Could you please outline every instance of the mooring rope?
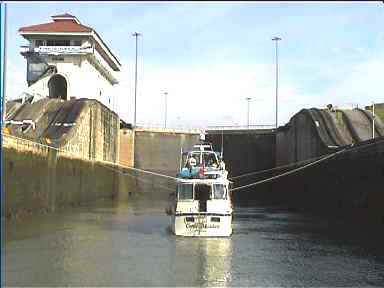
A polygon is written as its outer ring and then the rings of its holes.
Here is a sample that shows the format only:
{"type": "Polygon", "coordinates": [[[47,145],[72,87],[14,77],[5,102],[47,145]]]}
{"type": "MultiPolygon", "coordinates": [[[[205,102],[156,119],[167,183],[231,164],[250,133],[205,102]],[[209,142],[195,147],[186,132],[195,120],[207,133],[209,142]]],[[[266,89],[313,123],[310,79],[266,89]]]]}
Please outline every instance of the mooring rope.
{"type": "Polygon", "coordinates": [[[242,186],[231,189],[231,191],[236,191],[255,186],[261,184],[273,181],[279,178],[298,172],[312,166],[329,159],[339,154],[343,153],[347,151],[353,151],[364,148],[384,142],[384,136],[383,139],[370,143],[360,145],[356,146],[355,146],[354,142],[347,147],[332,154],[323,157],[316,161],[309,163],[308,164],[303,166],[286,172],[269,178],[265,179],[252,183],[242,186]]]}
{"type": "Polygon", "coordinates": [[[249,184],[231,189],[230,191],[236,191],[251,187],[265,183],[270,182],[282,177],[298,172],[312,166],[331,158],[346,151],[347,149],[348,148],[344,148],[344,149],[328,155],[316,161],[310,163],[301,167],[294,169],[278,175],[262,180],[249,184]]]}
{"type": "MultiPolygon", "coordinates": [[[[102,166],[106,168],[117,172],[123,174],[127,176],[131,176],[136,178],[140,181],[141,181],[145,182],[141,179],[138,179],[138,177],[136,174],[135,176],[111,167],[104,165],[107,164],[114,166],[118,166],[117,165],[123,168],[123,169],[127,169],[143,173],[160,177],[167,178],[171,180],[176,181],[178,180],[178,178],[170,176],[163,174],[153,172],[141,169],[120,165],[114,162],[106,161],[104,160],[100,161],[92,159],[83,158],[79,157],[79,155],[74,152],[52,146],[45,144],[40,143],[32,140],[19,137],[12,135],[2,133],[3,136],[16,139],[17,140],[25,141],[38,146],[53,150],[75,156],[80,159],[87,160],[96,161],[102,166]]],[[[160,185],[155,185],[157,186],[168,190],[173,191],[173,189],[160,185]]]]}
{"type": "Polygon", "coordinates": [[[133,175],[126,172],[127,171],[122,171],[102,164],[100,165],[103,166],[108,169],[119,173],[124,175],[135,179],[136,180],[140,181],[144,183],[150,184],[157,187],[167,190],[172,191],[172,192],[176,189],[172,189],[166,186],[161,185],[159,184],[155,184],[151,181],[146,180],[141,178],[138,178],[137,175],[133,175]]]}
{"type": "Polygon", "coordinates": [[[238,187],[231,189],[231,191],[235,191],[272,181],[278,178],[297,172],[313,165],[319,163],[332,157],[338,154],[348,151],[354,151],[384,142],[384,137],[379,137],[383,139],[374,142],[360,145],[356,145],[353,143],[349,145],[343,149],[331,154],[324,156],[317,157],[297,162],[290,164],[280,166],[268,169],[252,172],[237,176],[228,178],[232,180],[248,176],[260,174],[271,171],[297,165],[306,162],[313,160],[318,160],[308,163],[308,164],[275,176],[246,185],[238,187]]]}
{"type": "MultiPolygon", "coordinates": [[[[348,151],[352,151],[368,147],[372,145],[376,145],[378,143],[384,142],[384,137],[382,140],[376,141],[371,143],[359,145],[352,147],[356,144],[353,143],[347,147],[334,153],[324,156],[317,157],[273,168],[249,173],[229,178],[232,180],[238,178],[259,174],[296,165],[316,159],[318,159],[305,165],[289,171],[252,183],[242,186],[231,189],[231,191],[236,191],[251,187],[276,180],[277,179],[300,171],[317,164],[322,162],[344,152],[348,151]]],[[[91,159],[93,161],[97,161],[100,165],[118,172],[128,176],[134,177],[138,180],[137,175],[132,175],[124,171],[120,171],[120,170],[109,167],[103,164],[109,164],[113,166],[117,166],[121,167],[125,169],[136,171],[142,173],[166,178],[175,181],[179,180],[179,178],[174,177],[166,175],[137,168],[120,165],[116,163],[104,160],[102,161],[91,159]]],[[[15,136],[2,133],[4,137],[5,136],[16,139],[30,142],[39,146],[65,153],[72,154],[77,157],[79,157],[76,153],[66,150],[55,147],[15,136]]],[[[161,187],[168,190],[172,190],[170,188],[159,185],[155,186],[161,187]]],[[[84,160],[90,160],[85,158],[84,158],[84,160]]],[[[142,181],[141,179],[138,181],[142,181]]]]}
{"type": "Polygon", "coordinates": [[[124,166],[125,169],[127,169],[135,171],[152,175],[166,178],[176,181],[180,179],[179,178],[167,175],[154,172],[153,172],[146,170],[136,168],[132,167],[128,167],[124,166]]]}
{"type": "Polygon", "coordinates": [[[312,161],[320,159],[325,156],[320,156],[312,158],[288,164],[274,167],[272,168],[251,172],[228,178],[230,180],[235,180],[249,176],[251,176],[261,174],[268,172],[285,168],[287,168],[301,164],[312,161]]]}

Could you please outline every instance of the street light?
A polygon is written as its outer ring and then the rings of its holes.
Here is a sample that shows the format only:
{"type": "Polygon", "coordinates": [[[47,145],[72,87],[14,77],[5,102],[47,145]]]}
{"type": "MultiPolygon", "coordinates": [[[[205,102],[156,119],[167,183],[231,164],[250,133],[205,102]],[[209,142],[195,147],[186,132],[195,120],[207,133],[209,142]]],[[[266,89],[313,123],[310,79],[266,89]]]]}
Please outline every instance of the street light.
{"type": "Polygon", "coordinates": [[[376,118],[375,113],[375,104],[376,103],[372,102],[372,115],[373,113],[372,122],[372,137],[374,140],[375,136],[375,116],[376,118]]]}
{"type": "Polygon", "coordinates": [[[247,102],[247,126],[249,130],[249,107],[251,98],[249,97],[246,98],[247,102]]]}
{"type": "MultiPolygon", "coordinates": [[[[1,101],[2,101],[1,106],[3,115],[1,129],[2,129],[6,119],[6,100],[7,94],[6,96],[7,91],[6,89],[7,83],[6,79],[7,71],[7,24],[8,17],[7,16],[7,3],[4,3],[4,38],[3,59],[3,80],[2,78],[3,84],[2,98],[1,101]]],[[[1,66],[0,69],[1,71],[1,66]]],[[[1,83],[1,78],[0,81],[1,83]]]]}
{"type": "Polygon", "coordinates": [[[274,41],[275,41],[275,45],[276,61],[276,95],[275,110],[276,114],[275,116],[276,118],[275,123],[276,129],[278,126],[278,41],[282,40],[283,39],[279,37],[275,37],[271,39],[274,41]]]}
{"type": "Polygon", "coordinates": [[[164,128],[166,128],[167,124],[167,98],[168,92],[164,92],[165,100],[165,107],[164,114],[165,112],[164,121],[164,128]]]}
{"type": "Polygon", "coordinates": [[[134,127],[136,127],[136,114],[137,96],[137,62],[138,40],[138,36],[140,36],[143,34],[136,32],[131,35],[135,37],[136,47],[135,60],[136,58],[135,65],[135,86],[134,103],[134,127]]]}

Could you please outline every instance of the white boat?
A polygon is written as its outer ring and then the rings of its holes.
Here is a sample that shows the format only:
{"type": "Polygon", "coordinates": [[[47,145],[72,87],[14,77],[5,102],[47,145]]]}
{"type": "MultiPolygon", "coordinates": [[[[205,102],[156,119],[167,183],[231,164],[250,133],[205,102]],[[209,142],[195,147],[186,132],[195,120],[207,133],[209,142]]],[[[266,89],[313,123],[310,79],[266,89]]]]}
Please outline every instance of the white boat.
{"type": "Polygon", "coordinates": [[[224,162],[220,159],[219,155],[212,150],[212,146],[208,144],[200,144],[195,146],[192,151],[184,153],[182,159],[184,166],[178,175],[176,193],[171,193],[170,202],[167,212],[171,217],[171,227],[174,234],[180,236],[213,236],[211,237],[230,236],[232,233],[232,218],[233,208],[230,190],[231,183],[227,178],[228,173],[225,169],[224,162]],[[196,161],[196,165],[190,165],[192,156],[196,161]]]}

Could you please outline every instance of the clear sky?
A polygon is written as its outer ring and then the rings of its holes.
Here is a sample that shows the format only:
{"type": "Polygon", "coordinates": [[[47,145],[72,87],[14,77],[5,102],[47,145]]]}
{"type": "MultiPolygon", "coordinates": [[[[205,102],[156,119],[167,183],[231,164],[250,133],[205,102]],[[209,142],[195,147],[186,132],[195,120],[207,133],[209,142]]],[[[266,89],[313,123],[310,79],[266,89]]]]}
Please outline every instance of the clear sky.
{"type": "Polygon", "coordinates": [[[246,97],[251,97],[250,108],[250,124],[259,125],[275,124],[275,46],[271,38],[278,35],[283,39],[279,43],[279,125],[284,124],[302,108],[317,107],[321,108],[330,103],[338,107],[364,106],[373,102],[384,102],[384,83],[383,79],[384,63],[384,5],[382,1],[370,2],[309,3],[265,2],[214,2],[208,3],[186,2],[107,2],[25,2],[8,4],[8,98],[16,98],[26,86],[26,61],[19,53],[19,46],[27,44],[17,32],[19,27],[50,22],[50,16],[67,12],[76,16],[82,23],[95,29],[121,61],[123,68],[118,76],[120,83],[115,89],[114,110],[126,121],[131,122],[133,118],[135,42],[132,32],[138,31],[144,35],[139,38],[137,122],[153,126],[164,124],[164,92],[168,91],[168,122],[169,126],[245,125],[247,114],[246,97]]]}

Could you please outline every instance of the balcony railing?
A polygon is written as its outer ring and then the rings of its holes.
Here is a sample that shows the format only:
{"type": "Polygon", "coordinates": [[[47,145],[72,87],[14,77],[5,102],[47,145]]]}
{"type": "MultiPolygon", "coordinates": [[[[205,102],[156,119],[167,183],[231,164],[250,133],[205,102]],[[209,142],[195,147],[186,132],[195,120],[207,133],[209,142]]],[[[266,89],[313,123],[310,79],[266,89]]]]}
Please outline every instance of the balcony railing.
{"type": "Polygon", "coordinates": [[[228,126],[208,126],[207,125],[206,130],[268,130],[275,129],[275,125],[271,125],[268,124],[264,125],[234,125],[228,126]]]}
{"type": "Polygon", "coordinates": [[[20,53],[24,54],[25,53],[30,52],[30,47],[28,46],[20,46],[20,53]]]}
{"type": "Polygon", "coordinates": [[[85,54],[92,53],[93,51],[92,47],[70,46],[45,46],[33,47],[35,48],[28,46],[21,46],[20,49],[20,53],[24,53],[33,52],[43,54],[57,55],[64,54],[85,54]]]}

